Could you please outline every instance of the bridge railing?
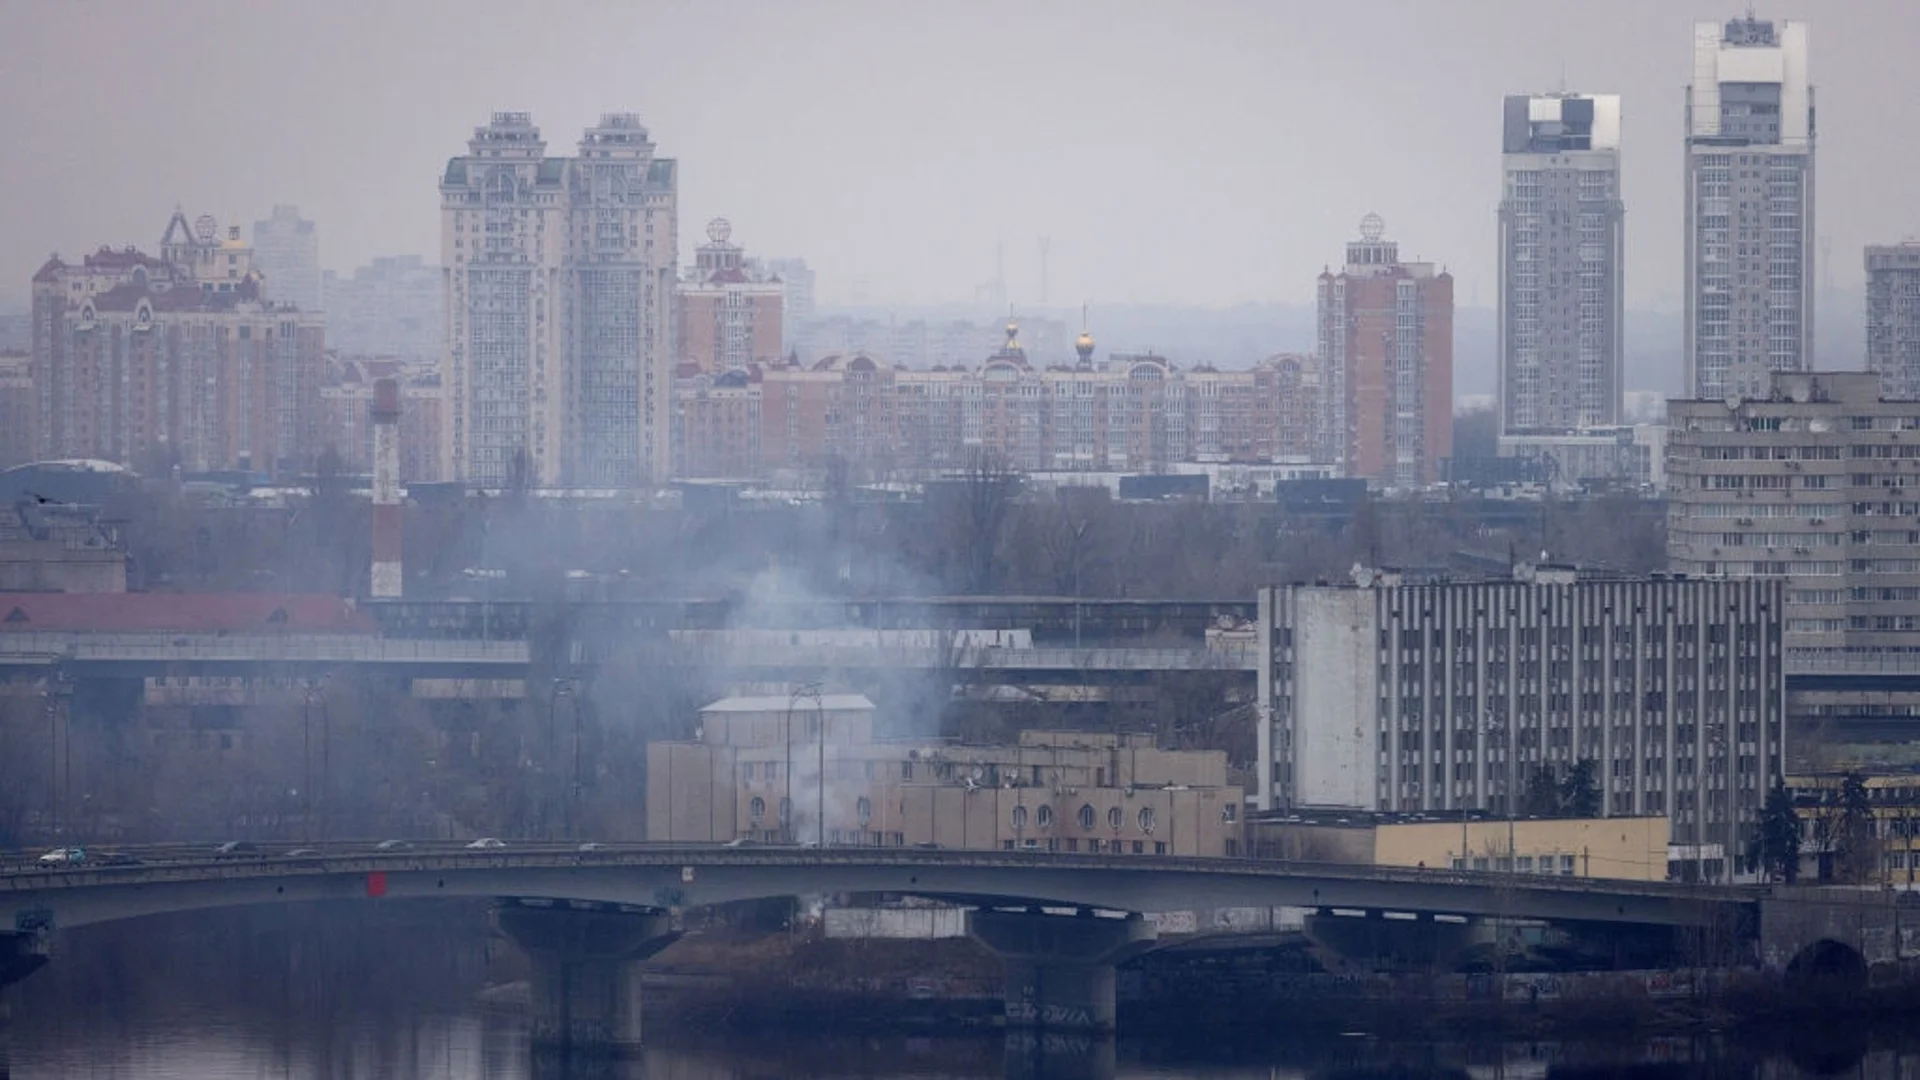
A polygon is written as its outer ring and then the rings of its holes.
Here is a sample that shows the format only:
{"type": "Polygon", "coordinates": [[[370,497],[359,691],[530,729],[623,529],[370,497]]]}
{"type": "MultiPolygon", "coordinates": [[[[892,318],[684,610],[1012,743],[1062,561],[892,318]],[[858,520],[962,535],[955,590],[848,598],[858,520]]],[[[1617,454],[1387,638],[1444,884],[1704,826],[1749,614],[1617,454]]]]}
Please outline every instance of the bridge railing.
{"type": "Polygon", "coordinates": [[[386,852],[333,844],[314,856],[290,857],[283,854],[216,856],[204,849],[118,849],[140,854],[140,865],[112,866],[93,864],[48,867],[32,864],[0,867],[0,892],[160,881],[241,879],[296,873],[331,874],[413,870],[603,868],[681,866],[786,867],[835,865],[1096,870],[1121,872],[1316,878],[1332,882],[1462,887],[1516,892],[1651,897],[1716,904],[1751,902],[1768,892],[1764,887],[1705,887],[1695,884],[1467,871],[1414,869],[1223,857],[1113,856],[961,850],[924,851],[894,848],[795,848],[783,846],[732,848],[711,845],[635,844],[583,852],[568,844],[518,844],[504,849],[474,850],[453,843],[386,852]]]}

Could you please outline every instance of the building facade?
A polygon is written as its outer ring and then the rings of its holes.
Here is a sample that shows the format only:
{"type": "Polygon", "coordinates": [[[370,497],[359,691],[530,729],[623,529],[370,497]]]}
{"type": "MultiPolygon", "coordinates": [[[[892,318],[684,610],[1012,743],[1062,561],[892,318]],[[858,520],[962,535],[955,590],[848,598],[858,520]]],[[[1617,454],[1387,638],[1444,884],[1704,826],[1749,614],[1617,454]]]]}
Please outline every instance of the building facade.
{"type": "Polygon", "coordinates": [[[778,364],[784,355],[783,307],[784,285],[746,257],[742,247],[731,242],[731,225],[724,219],[715,219],[707,225],[708,242],[696,248],[696,264],[679,283],[676,294],[679,361],[708,373],[721,373],[758,364],[778,364]]]}
{"type": "Polygon", "coordinates": [[[784,324],[788,337],[786,348],[794,348],[793,333],[796,328],[812,321],[817,313],[817,284],[816,273],[803,258],[791,257],[770,259],[765,266],[769,274],[782,283],[784,324]]]}
{"type": "Polygon", "coordinates": [[[1339,461],[1347,474],[1392,487],[1418,487],[1441,479],[1443,462],[1451,456],[1453,341],[1453,284],[1451,275],[1427,263],[1402,263],[1396,243],[1383,239],[1384,223],[1371,213],[1361,223],[1361,239],[1349,243],[1342,272],[1324,271],[1318,282],[1318,355],[1325,391],[1317,457],[1339,461]]]}
{"type": "Polygon", "coordinates": [[[1248,823],[1246,845],[1254,857],[1373,866],[1659,881],[1669,877],[1670,823],[1665,816],[1597,818],[1531,818],[1514,822],[1457,814],[1458,820],[1409,820],[1405,815],[1348,814],[1261,816],[1248,823]]]}
{"type": "Polygon", "coordinates": [[[24,350],[0,350],[0,470],[33,461],[37,451],[36,428],[37,421],[33,388],[31,352],[24,350]]]}
{"type": "Polygon", "coordinates": [[[447,349],[441,373],[448,409],[442,456],[448,478],[497,487],[524,477],[531,483],[609,488],[630,487],[666,478],[670,465],[673,293],[677,272],[677,162],[659,157],[645,127],[631,114],[608,114],[582,135],[575,158],[546,157],[546,144],[527,113],[509,112],[476,129],[466,156],[450,159],[442,179],[442,263],[446,270],[447,349]]]}
{"type": "Polygon", "coordinates": [[[369,413],[375,399],[375,383],[383,377],[397,380],[401,412],[398,433],[399,482],[439,482],[440,390],[436,363],[405,362],[389,357],[369,357],[334,354],[327,357],[327,376],[321,391],[321,428],[326,448],[334,449],[344,472],[362,474],[373,471],[373,435],[369,413]]]}
{"type": "Polygon", "coordinates": [[[1773,581],[1579,580],[1572,571],[1541,568],[1523,580],[1403,586],[1393,575],[1370,575],[1354,586],[1273,586],[1260,591],[1261,670],[1260,807],[1326,806],[1375,811],[1515,811],[1532,775],[1543,768],[1562,775],[1579,762],[1592,762],[1604,817],[1667,815],[1677,843],[1739,846],[1782,763],[1784,734],[1780,583],[1773,581]]]}
{"type": "Polygon", "coordinates": [[[1152,856],[1223,856],[1240,854],[1243,790],[1228,784],[1223,751],[1162,751],[1145,735],[1054,731],[1022,733],[1016,745],[974,746],[922,739],[876,739],[872,703],[858,695],[731,697],[702,709],[699,741],[649,743],[647,836],[650,841],[795,843],[856,846],[931,846],[967,850],[1034,850],[1152,856]]]}
{"type": "Polygon", "coordinates": [[[320,314],[265,299],[249,250],[232,227],[222,240],[212,217],[190,224],[176,211],[162,239],[160,259],[132,249],[103,249],[74,264],[52,257],[34,276],[32,370],[37,458],[99,458],[145,471],[234,469],[288,476],[309,468],[323,441],[318,430],[325,329],[320,314]]]}
{"type": "Polygon", "coordinates": [[[1866,319],[1867,367],[1881,377],[1881,392],[1884,397],[1905,400],[1920,400],[1920,242],[1910,241],[1899,245],[1867,247],[1865,257],[1867,304],[1866,319]]]}
{"type": "Polygon", "coordinates": [[[776,470],[817,468],[837,459],[875,472],[934,473],[965,467],[983,454],[1023,472],[1160,472],[1180,463],[1307,464],[1318,462],[1313,434],[1323,387],[1314,357],[1277,355],[1247,370],[1181,369],[1162,356],[1116,354],[1097,364],[1090,334],[1076,341],[1077,364],[1034,365],[1016,324],[1009,323],[1001,347],[981,365],[915,371],[862,354],[831,356],[807,365],[758,366],[726,376],[711,376],[688,365],[676,390],[676,467],[680,475],[710,477],[762,474],[776,470]],[[758,454],[751,472],[733,472],[749,454],[758,454]]]}
{"type": "Polygon", "coordinates": [[[329,342],[344,353],[355,355],[390,356],[405,361],[440,362],[445,351],[446,289],[441,268],[424,263],[418,255],[377,257],[345,278],[329,272],[323,276],[329,342]]]}
{"type": "Polygon", "coordinates": [[[1505,99],[1503,142],[1503,192],[1499,212],[1499,416],[1501,437],[1563,435],[1620,424],[1623,393],[1624,259],[1624,212],[1620,186],[1620,101],[1617,95],[1513,95],[1505,99]]]}
{"type": "Polygon", "coordinates": [[[1879,377],[1871,373],[1774,374],[1763,398],[1669,402],[1668,469],[1668,567],[1677,572],[1733,578],[1776,578],[1786,582],[1786,648],[1797,667],[1920,655],[1920,531],[1912,527],[1920,511],[1920,480],[1910,463],[1920,456],[1920,400],[1883,400],[1879,377]]]}
{"type": "Polygon", "coordinates": [[[275,205],[268,219],[256,221],[253,227],[253,265],[262,275],[261,288],[264,299],[276,304],[288,304],[305,311],[317,312],[325,310],[317,231],[314,222],[300,217],[297,206],[275,205]]]}
{"type": "Polygon", "coordinates": [[[1808,73],[1808,25],[1767,21],[1749,17],[1695,25],[1693,80],[1687,91],[1685,166],[1685,388],[1699,399],[1765,396],[1768,373],[1814,369],[1814,92],[1808,73]]]}

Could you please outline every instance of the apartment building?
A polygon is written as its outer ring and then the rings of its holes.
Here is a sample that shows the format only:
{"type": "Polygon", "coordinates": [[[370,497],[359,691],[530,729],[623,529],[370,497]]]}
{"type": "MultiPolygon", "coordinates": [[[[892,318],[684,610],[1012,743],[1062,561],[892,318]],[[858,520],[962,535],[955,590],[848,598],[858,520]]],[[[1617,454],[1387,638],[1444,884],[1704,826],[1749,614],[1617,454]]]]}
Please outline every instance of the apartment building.
{"type": "Polygon", "coordinates": [[[1785,583],[1785,651],[1796,668],[1920,654],[1920,401],[1882,399],[1880,376],[1863,372],[1773,373],[1763,397],[1670,402],[1667,469],[1669,569],[1694,575],[1777,579],[1785,583]]]}

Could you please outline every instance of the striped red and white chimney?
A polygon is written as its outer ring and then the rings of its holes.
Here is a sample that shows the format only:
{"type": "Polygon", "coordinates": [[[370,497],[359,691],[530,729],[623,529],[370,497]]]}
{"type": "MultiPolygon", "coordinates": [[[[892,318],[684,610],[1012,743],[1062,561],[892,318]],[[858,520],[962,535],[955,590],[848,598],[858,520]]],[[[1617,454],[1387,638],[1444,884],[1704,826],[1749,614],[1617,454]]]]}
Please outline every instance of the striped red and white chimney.
{"type": "Polygon", "coordinates": [[[400,597],[403,592],[402,555],[402,526],[399,472],[399,434],[400,404],[398,382],[392,378],[376,379],[369,415],[373,438],[371,596],[376,597],[400,597]]]}

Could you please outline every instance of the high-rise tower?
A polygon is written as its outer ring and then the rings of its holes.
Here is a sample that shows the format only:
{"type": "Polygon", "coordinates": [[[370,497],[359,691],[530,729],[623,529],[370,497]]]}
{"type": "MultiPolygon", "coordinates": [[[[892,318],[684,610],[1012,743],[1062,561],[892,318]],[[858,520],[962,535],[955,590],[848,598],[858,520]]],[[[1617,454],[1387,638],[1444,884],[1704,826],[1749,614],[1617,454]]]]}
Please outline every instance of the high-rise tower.
{"type": "Polygon", "coordinates": [[[1503,192],[1499,210],[1499,419],[1501,436],[1558,435],[1619,424],[1622,404],[1623,215],[1620,187],[1620,99],[1615,95],[1551,94],[1505,98],[1503,137],[1503,192]]]}
{"type": "Polygon", "coordinates": [[[1808,79],[1808,28],[1805,23],[1775,22],[1748,17],[1696,25],[1693,81],[1687,93],[1686,182],[1685,379],[1688,394],[1701,400],[1764,396],[1770,388],[1770,373],[1813,369],[1815,93],[1808,79]]]}
{"type": "Polygon", "coordinates": [[[501,486],[523,476],[532,483],[624,488],[664,479],[669,471],[673,292],[677,259],[677,162],[657,157],[646,129],[632,114],[607,114],[583,135],[575,158],[551,158],[528,113],[508,112],[475,131],[467,156],[451,159],[442,180],[442,260],[446,268],[448,335],[442,373],[450,412],[442,441],[449,476],[479,484],[501,486]]]}
{"type": "Polygon", "coordinates": [[[1413,487],[1439,480],[1441,465],[1451,454],[1453,335],[1453,278],[1430,263],[1402,263],[1396,243],[1383,239],[1384,225],[1379,215],[1369,214],[1360,222],[1361,239],[1347,243],[1345,265],[1340,273],[1323,272],[1318,281],[1318,357],[1325,382],[1316,431],[1315,459],[1341,462],[1347,476],[1365,478],[1388,486],[1413,487]]]}

